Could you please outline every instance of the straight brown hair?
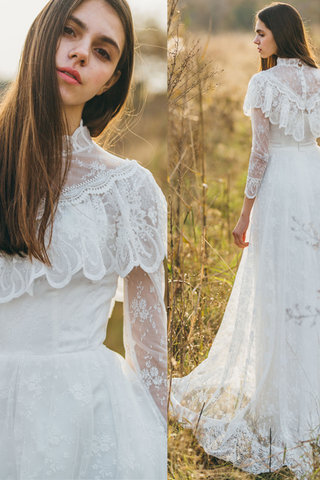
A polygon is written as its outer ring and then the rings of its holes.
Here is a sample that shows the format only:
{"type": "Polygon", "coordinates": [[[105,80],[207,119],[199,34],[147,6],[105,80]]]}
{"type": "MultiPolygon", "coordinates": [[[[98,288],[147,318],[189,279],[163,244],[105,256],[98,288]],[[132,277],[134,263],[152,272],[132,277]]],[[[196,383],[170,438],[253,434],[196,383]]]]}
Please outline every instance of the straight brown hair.
{"type": "MultiPolygon", "coordinates": [[[[71,164],[71,146],[67,136],[67,152],[63,157],[64,137],[68,131],[66,119],[63,113],[61,97],[57,79],[55,58],[58,43],[68,18],[84,0],[51,0],[35,19],[28,33],[20,60],[17,78],[11,85],[4,98],[0,109],[0,252],[5,255],[35,258],[46,264],[52,266],[47,252],[52,240],[53,223],[58,203],[71,164]],[[49,233],[49,240],[46,246],[46,234],[49,233]]],[[[134,54],[134,38],[132,16],[126,0],[105,0],[117,13],[123,25],[126,41],[122,54],[116,69],[122,71],[119,80],[106,92],[89,100],[84,106],[82,118],[92,137],[98,136],[106,127],[123,109],[128,96],[132,77],[134,54]]]]}
{"type": "Polygon", "coordinates": [[[277,55],[273,55],[265,59],[261,58],[260,70],[265,70],[277,65],[277,57],[290,58],[298,58],[311,67],[318,68],[314,58],[310,42],[306,33],[302,18],[298,10],[289,4],[279,2],[275,2],[260,10],[256,15],[256,22],[259,18],[272,33],[278,48],[277,55]]]}

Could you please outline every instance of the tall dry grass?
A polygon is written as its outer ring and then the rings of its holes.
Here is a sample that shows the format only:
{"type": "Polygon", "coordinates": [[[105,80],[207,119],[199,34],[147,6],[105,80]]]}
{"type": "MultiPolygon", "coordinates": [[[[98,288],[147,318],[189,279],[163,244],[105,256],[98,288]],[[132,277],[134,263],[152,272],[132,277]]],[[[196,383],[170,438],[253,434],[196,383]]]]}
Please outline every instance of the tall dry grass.
{"type": "MultiPolygon", "coordinates": [[[[170,0],[168,30],[169,45],[168,78],[169,114],[168,126],[169,242],[169,314],[168,345],[170,382],[172,377],[185,375],[206,358],[223,316],[242,253],[232,243],[232,231],[241,208],[251,145],[251,121],[243,115],[242,105],[249,79],[258,69],[258,58],[250,33],[223,33],[213,36],[203,34],[191,35],[181,23],[178,8],[178,0],[170,0]]],[[[258,477],[243,472],[227,463],[207,455],[198,444],[190,430],[184,429],[171,418],[169,428],[169,446],[168,479],[173,480],[204,479],[213,480],[266,478],[271,479],[293,479],[293,475],[285,467],[280,472],[263,474],[258,477]]],[[[313,478],[320,478],[317,472],[313,478]]]]}

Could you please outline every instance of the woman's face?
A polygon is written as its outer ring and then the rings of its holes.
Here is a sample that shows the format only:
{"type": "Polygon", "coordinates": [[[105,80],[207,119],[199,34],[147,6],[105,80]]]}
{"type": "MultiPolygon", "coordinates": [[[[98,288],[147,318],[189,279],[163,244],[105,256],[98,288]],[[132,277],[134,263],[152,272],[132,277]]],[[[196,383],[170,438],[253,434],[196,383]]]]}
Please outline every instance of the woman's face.
{"type": "Polygon", "coordinates": [[[267,58],[277,53],[277,46],[275,41],[271,30],[267,28],[265,24],[259,19],[258,19],[255,27],[256,35],[253,42],[257,45],[259,54],[260,54],[261,58],[267,58]]]}
{"type": "Polygon", "coordinates": [[[80,122],[83,108],[86,102],[95,96],[101,94],[108,89],[118,80],[120,73],[116,68],[125,44],[125,33],[120,19],[114,9],[104,0],[85,0],[79,7],[74,10],[65,25],[63,34],[59,40],[56,55],[56,62],[58,81],[64,109],[69,122],[76,127],[80,122]]]}

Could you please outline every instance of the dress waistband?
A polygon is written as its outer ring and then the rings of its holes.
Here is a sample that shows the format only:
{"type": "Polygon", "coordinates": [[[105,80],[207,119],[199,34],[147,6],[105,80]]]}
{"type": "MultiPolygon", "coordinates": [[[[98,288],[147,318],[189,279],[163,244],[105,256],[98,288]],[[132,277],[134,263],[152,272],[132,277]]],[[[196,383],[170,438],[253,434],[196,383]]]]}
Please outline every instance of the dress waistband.
{"type": "Polygon", "coordinates": [[[86,354],[98,351],[99,350],[104,349],[109,350],[103,343],[98,345],[78,350],[62,351],[48,351],[44,353],[41,353],[34,351],[29,350],[3,351],[0,354],[0,359],[4,357],[21,357],[28,358],[43,357],[47,358],[50,357],[68,355],[66,356],[77,354],[77,355],[82,354],[86,354]]]}
{"type": "Polygon", "coordinates": [[[318,146],[316,141],[314,140],[315,141],[303,142],[296,142],[291,144],[287,144],[274,142],[270,142],[269,144],[269,148],[272,149],[280,149],[278,148],[284,149],[305,150],[316,147],[318,146]]]}

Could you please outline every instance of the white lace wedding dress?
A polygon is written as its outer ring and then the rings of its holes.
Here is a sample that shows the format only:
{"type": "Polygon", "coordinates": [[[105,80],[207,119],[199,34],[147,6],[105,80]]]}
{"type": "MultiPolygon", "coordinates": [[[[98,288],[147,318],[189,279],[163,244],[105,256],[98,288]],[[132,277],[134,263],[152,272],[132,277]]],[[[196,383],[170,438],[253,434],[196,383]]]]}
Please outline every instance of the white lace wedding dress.
{"type": "Polygon", "coordinates": [[[41,480],[102,479],[137,480],[166,479],[166,318],[163,297],[163,262],[166,246],[166,204],[162,193],[150,173],[135,161],[123,160],[106,152],[94,143],[82,122],[71,138],[73,152],[71,169],[59,203],[54,223],[53,240],[48,252],[54,268],[49,268],[40,261],[0,256],[0,480],[41,480]],[[107,319],[112,309],[119,276],[124,277],[124,338],[127,360],[103,345],[106,334],[107,319]]]}
{"type": "Polygon", "coordinates": [[[278,58],[277,66],[254,75],[250,81],[244,105],[244,112],[252,117],[253,142],[245,193],[250,198],[256,197],[251,217],[248,248],[244,250],[231,295],[219,330],[206,360],[185,377],[172,379],[171,411],[186,427],[193,428],[200,443],[207,453],[231,462],[242,469],[255,474],[275,470],[286,464],[299,478],[310,475],[313,468],[311,440],[318,444],[317,436],[320,432],[320,151],[315,139],[320,136],[320,71],[304,64],[297,59],[278,58]]]}

